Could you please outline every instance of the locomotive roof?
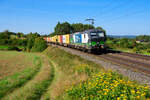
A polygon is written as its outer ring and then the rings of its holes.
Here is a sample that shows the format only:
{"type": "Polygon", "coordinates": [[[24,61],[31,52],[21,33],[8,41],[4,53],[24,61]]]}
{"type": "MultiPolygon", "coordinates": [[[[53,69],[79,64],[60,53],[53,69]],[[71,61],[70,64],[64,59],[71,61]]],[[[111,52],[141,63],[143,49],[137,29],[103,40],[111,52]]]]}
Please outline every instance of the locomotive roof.
{"type": "Polygon", "coordinates": [[[90,29],[80,32],[76,32],[73,34],[78,34],[78,33],[82,34],[90,32],[104,32],[102,30],[98,29],[90,29]]]}
{"type": "Polygon", "coordinates": [[[99,32],[103,30],[98,29],[90,29],[88,30],[83,31],[86,32],[99,32]]]}

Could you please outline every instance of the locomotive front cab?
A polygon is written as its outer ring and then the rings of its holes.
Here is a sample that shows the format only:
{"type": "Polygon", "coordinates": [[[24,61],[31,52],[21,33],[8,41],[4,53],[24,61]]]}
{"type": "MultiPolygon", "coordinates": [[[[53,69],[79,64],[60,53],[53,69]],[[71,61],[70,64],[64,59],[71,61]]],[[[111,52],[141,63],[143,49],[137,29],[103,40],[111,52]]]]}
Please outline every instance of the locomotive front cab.
{"type": "Polygon", "coordinates": [[[93,50],[99,51],[104,50],[105,50],[105,46],[106,36],[105,32],[98,29],[92,29],[94,30],[90,30],[89,33],[89,39],[90,49],[93,50]]]}

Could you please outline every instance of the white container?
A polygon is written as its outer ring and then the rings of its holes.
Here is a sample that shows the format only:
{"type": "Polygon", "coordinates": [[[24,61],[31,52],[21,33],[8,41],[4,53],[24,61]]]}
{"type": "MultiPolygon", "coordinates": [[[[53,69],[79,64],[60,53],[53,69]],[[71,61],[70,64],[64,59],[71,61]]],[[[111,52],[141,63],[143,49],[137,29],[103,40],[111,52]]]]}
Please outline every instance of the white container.
{"type": "Polygon", "coordinates": [[[82,34],[82,43],[88,43],[88,35],[89,34],[86,33],[82,34]]]}
{"type": "Polygon", "coordinates": [[[62,36],[63,42],[64,43],[66,43],[66,36],[64,35],[62,36]]]}

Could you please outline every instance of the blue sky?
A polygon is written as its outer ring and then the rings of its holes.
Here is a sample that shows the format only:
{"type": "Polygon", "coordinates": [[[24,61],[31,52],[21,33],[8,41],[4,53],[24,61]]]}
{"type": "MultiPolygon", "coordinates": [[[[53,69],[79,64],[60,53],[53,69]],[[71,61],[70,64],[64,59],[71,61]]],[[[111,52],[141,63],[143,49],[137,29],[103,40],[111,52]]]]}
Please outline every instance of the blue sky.
{"type": "Polygon", "coordinates": [[[67,21],[71,23],[75,23],[79,22],[87,24],[87,23],[89,23],[84,20],[88,18],[93,18],[97,21],[95,21],[95,26],[102,26],[107,32],[107,34],[112,35],[134,35],[145,34],[150,35],[150,0],[0,0],[0,31],[3,31],[7,29],[14,32],[22,32],[26,33],[33,32],[38,32],[41,34],[49,34],[49,33],[54,31],[54,28],[58,21],[62,22],[67,21]]]}

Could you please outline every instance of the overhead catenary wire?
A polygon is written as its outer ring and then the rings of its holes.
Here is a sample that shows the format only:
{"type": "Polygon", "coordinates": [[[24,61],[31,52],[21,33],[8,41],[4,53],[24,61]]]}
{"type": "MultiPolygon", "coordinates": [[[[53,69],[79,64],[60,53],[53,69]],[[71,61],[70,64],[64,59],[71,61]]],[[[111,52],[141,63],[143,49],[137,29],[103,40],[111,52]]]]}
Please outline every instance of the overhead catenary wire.
{"type": "MultiPolygon", "coordinates": [[[[109,20],[109,23],[114,22],[117,20],[118,20],[125,17],[134,16],[138,14],[141,14],[145,12],[147,8],[144,8],[140,10],[139,9],[132,11],[134,10],[128,9],[126,9],[131,11],[128,13],[123,13],[119,15],[121,16],[111,17],[110,21],[111,20],[110,22],[109,20]]],[[[103,22],[105,22],[105,20],[100,21],[103,22]]],[[[132,6],[132,8],[133,8],[133,7],[132,6]]]]}
{"type": "Polygon", "coordinates": [[[145,9],[142,10],[133,12],[122,15],[117,17],[113,19],[111,19],[113,20],[108,23],[116,22],[115,21],[120,19],[124,17],[134,16],[140,14],[144,13],[145,9]]]}
{"type": "MultiPolygon", "coordinates": [[[[104,16],[105,14],[105,16],[110,13],[117,10],[123,8],[121,7],[126,7],[130,5],[134,0],[130,1],[132,0],[128,0],[124,2],[125,1],[121,0],[121,2],[120,3],[116,3],[114,7],[111,3],[112,6],[108,6],[100,9],[102,11],[96,14],[94,14],[93,18],[95,18],[95,17],[100,15],[100,17],[104,16]]],[[[115,2],[116,2],[116,1],[115,0],[115,2]]],[[[113,3],[113,2],[112,1],[112,3],[113,3]]]]}
{"type": "MultiPolygon", "coordinates": [[[[128,7],[128,9],[131,9],[133,7],[130,5],[134,3],[133,1],[136,1],[136,0],[132,0],[132,3],[131,0],[127,0],[126,2],[123,1],[118,4],[114,6],[111,6],[111,7],[106,7],[102,9],[108,8],[109,9],[103,10],[103,11],[105,11],[105,13],[104,12],[100,14],[99,18],[102,20],[103,20],[104,17],[106,16],[107,18],[108,14],[114,14],[112,12],[113,12],[119,9],[125,8],[124,7],[127,8],[128,7]],[[128,6],[127,5],[128,4],[128,6]],[[128,6],[129,6],[129,7],[128,6]]],[[[97,16],[95,15],[95,17],[91,17],[95,19],[98,19],[97,16]]],[[[110,3],[111,4],[111,3],[110,3]]]]}
{"type": "MultiPolygon", "coordinates": [[[[114,15],[114,14],[110,17],[108,19],[110,20],[109,23],[115,22],[115,21],[120,19],[124,17],[127,17],[135,15],[142,13],[143,13],[143,10],[144,12],[146,8],[145,8],[141,10],[138,9],[134,11],[131,9],[134,9],[132,8],[136,6],[130,6],[128,9],[127,8],[125,14],[124,12],[120,14],[119,12],[119,16],[117,16],[115,15],[117,17],[113,17],[114,15]],[[130,11],[129,12],[129,13],[126,12],[130,11]]],[[[105,19],[104,21],[101,17],[101,21],[99,22],[104,23],[105,23],[105,19]]],[[[137,0],[132,0],[135,1],[137,0]]],[[[133,1],[132,3],[134,3],[133,1]]],[[[107,20],[107,22],[108,22],[108,21],[107,20]]]]}

